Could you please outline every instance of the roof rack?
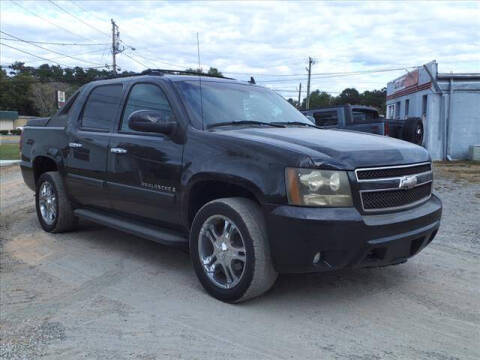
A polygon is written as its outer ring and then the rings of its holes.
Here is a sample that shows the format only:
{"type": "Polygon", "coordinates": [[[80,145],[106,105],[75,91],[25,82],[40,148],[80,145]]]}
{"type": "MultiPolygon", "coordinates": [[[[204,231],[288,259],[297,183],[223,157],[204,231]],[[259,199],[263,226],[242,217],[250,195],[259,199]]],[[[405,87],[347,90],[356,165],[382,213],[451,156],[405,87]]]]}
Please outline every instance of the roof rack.
{"type": "Polygon", "coordinates": [[[222,75],[215,75],[203,73],[201,73],[194,71],[181,70],[163,69],[146,69],[139,74],[142,75],[157,75],[162,76],[166,74],[173,75],[192,75],[210,77],[222,78],[226,79],[235,80],[232,78],[226,77],[222,75]]]}

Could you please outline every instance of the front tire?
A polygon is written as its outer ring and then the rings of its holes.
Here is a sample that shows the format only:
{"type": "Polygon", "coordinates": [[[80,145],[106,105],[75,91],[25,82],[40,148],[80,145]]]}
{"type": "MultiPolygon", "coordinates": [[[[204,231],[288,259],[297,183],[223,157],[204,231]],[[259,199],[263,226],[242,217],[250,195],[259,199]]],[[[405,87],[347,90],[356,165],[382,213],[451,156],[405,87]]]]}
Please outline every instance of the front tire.
{"type": "Polygon", "coordinates": [[[206,291],[214,297],[222,301],[231,303],[240,302],[256,297],[269,290],[274,283],[278,275],[273,268],[263,215],[258,205],[249,199],[241,198],[225,198],[212,201],[203,206],[195,216],[190,234],[190,252],[192,261],[196,274],[206,291]]]}
{"type": "Polygon", "coordinates": [[[57,171],[43,173],[37,181],[36,193],[35,195],[37,216],[41,226],[47,232],[57,233],[71,230],[75,227],[77,220],[73,213],[73,209],[66,192],[62,178],[57,171]]]}

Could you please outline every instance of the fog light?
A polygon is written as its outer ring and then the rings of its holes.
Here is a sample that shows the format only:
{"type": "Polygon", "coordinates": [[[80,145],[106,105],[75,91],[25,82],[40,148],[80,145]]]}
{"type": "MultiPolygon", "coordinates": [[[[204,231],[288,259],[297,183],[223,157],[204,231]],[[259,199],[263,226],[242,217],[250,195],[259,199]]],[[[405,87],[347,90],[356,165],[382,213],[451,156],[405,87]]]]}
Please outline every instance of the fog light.
{"type": "Polygon", "coordinates": [[[319,252],[317,252],[314,256],[313,260],[313,264],[318,264],[318,261],[319,263],[321,257],[321,253],[319,252]]]}

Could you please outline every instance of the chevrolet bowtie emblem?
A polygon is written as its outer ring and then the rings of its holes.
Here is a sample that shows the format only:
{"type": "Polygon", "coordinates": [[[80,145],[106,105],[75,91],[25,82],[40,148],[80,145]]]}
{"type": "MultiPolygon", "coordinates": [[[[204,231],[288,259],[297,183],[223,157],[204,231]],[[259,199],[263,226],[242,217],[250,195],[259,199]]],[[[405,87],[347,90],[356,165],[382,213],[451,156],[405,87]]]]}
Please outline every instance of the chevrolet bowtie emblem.
{"type": "Polygon", "coordinates": [[[409,189],[414,188],[417,184],[417,177],[415,176],[405,176],[400,178],[399,187],[401,189],[409,189]]]}

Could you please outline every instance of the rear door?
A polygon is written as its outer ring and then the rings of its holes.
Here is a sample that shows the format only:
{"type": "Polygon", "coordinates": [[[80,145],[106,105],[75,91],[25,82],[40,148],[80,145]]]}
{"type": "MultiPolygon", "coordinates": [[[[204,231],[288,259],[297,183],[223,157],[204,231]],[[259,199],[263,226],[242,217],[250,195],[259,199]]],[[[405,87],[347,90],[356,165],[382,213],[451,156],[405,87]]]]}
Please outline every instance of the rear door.
{"type": "Polygon", "coordinates": [[[101,208],[110,208],[110,203],[105,187],[108,147],[112,128],[119,111],[123,88],[122,84],[108,84],[96,86],[90,90],[79,116],[76,127],[67,130],[68,148],[66,159],[66,183],[69,194],[80,205],[101,208]]]}
{"type": "Polygon", "coordinates": [[[179,187],[182,163],[183,144],[169,135],[135,131],[128,126],[128,117],[132,112],[140,110],[152,110],[162,112],[164,117],[174,119],[179,119],[174,113],[162,85],[158,83],[141,82],[135,83],[130,87],[118,127],[112,135],[109,154],[108,167],[109,178],[108,185],[112,207],[121,213],[171,224],[180,223],[179,211],[176,194],[179,187]]]}

